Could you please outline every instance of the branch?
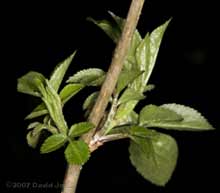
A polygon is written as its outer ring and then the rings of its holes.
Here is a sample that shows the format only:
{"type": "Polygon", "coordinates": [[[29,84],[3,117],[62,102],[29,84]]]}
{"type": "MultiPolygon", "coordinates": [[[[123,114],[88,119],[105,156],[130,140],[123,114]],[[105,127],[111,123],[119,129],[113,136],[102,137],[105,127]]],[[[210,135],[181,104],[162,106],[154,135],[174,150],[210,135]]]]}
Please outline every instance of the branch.
{"type": "MultiPolygon", "coordinates": [[[[105,110],[108,104],[110,98],[113,92],[115,87],[125,59],[131,43],[132,37],[135,31],[141,12],[145,0],[132,0],[123,31],[114,53],[111,64],[107,73],[106,78],[101,88],[100,93],[96,102],[91,112],[89,117],[89,121],[97,127],[99,123],[103,116],[105,110]]],[[[80,172],[81,166],[71,165],[67,167],[66,175],[64,180],[63,193],[75,193],[75,191],[80,172]]],[[[95,129],[82,137],[89,145],[96,131],[95,129]]],[[[90,147],[91,151],[96,148],[90,147]]]]}
{"type": "MultiPolygon", "coordinates": [[[[130,46],[132,38],[138,22],[144,2],[144,0],[132,0],[128,14],[122,34],[114,53],[111,64],[107,73],[106,78],[102,86],[97,100],[91,112],[89,117],[89,121],[93,123],[96,127],[98,125],[103,115],[108,103],[111,96],[113,92],[115,87],[124,62],[130,46]]],[[[96,130],[92,130],[85,138],[87,142],[90,141],[93,136],[96,130]]]]}

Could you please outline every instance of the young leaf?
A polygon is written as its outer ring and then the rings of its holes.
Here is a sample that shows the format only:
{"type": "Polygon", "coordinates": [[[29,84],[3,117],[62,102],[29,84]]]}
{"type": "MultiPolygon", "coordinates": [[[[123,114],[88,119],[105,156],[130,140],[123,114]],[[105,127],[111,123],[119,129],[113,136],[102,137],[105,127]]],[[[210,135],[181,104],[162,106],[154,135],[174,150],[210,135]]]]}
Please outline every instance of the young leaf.
{"type": "Polygon", "coordinates": [[[143,73],[144,72],[142,72],[139,70],[134,70],[130,71],[132,70],[123,69],[121,73],[120,74],[117,84],[116,89],[116,93],[120,93],[124,88],[136,78],[143,73]]]}
{"type": "MultiPolygon", "coordinates": [[[[80,84],[67,84],[61,91],[59,95],[61,99],[63,105],[79,92],[80,90],[84,88],[84,85],[80,84]]],[[[48,114],[48,111],[44,103],[42,103],[36,107],[32,112],[25,117],[25,119],[31,119],[44,115],[48,114]]]]}
{"type": "Polygon", "coordinates": [[[81,165],[83,164],[89,159],[90,155],[89,148],[87,144],[83,141],[82,140],[78,140],[76,141],[71,141],[68,145],[64,153],[65,153],[65,157],[68,163],[70,164],[74,164],[81,165]]]}
{"type": "Polygon", "coordinates": [[[39,138],[41,133],[40,132],[34,135],[33,136],[33,132],[31,131],[29,131],[26,137],[27,142],[30,147],[35,148],[36,148],[37,144],[38,144],[39,138]]]}
{"type": "Polygon", "coordinates": [[[60,95],[59,93],[62,103],[63,104],[64,104],[68,101],[74,96],[83,88],[84,88],[84,85],[82,84],[68,84],[61,90],[60,95]]]}
{"type": "Polygon", "coordinates": [[[151,125],[151,126],[163,128],[167,129],[171,129],[189,131],[202,131],[214,129],[210,124],[199,112],[192,108],[184,106],[185,105],[173,104],[165,104],[160,107],[171,111],[172,111],[183,117],[183,120],[181,121],[173,121],[164,123],[156,124],[155,123],[151,125]]]}
{"type": "Polygon", "coordinates": [[[42,93],[43,96],[42,99],[44,102],[51,117],[58,128],[60,132],[64,133],[64,135],[67,131],[67,125],[62,112],[62,105],[61,100],[59,96],[55,90],[52,87],[48,81],[46,87],[42,93]]]}
{"type": "Polygon", "coordinates": [[[89,131],[90,129],[94,128],[94,125],[92,123],[86,122],[83,122],[79,123],[72,125],[69,131],[69,135],[71,138],[80,136],[85,133],[89,131]]]}
{"type": "Polygon", "coordinates": [[[133,165],[142,176],[154,184],[161,186],[164,186],[169,180],[175,168],[177,160],[178,154],[178,147],[175,140],[171,136],[160,133],[156,134],[152,139],[148,139],[138,138],[138,143],[131,141],[129,149],[131,162],[133,165]]]}
{"type": "Polygon", "coordinates": [[[54,135],[53,135],[47,138],[42,145],[40,149],[41,153],[49,153],[56,150],[60,148],[65,144],[67,140],[67,136],[62,134],[56,134],[54,135]]]}
{"type": "Polygon", "coordinates": [[[48,113],[48,109],[47,111],[46,107],[44,103],[42,103],[36,107],[32,112],[25,117],[25,119],[32,119],[40,116],[45,115],[48,113]]]}
{"type": "MultiPolygon", "coordinates": [[[[124,25],[124,19],[115,15],[114,13],[110,12],[109,13],[115,21],[116,22],[110,22],[105,20],[97,21],[96,21],[91,18],[89,18],[89,20],[96,24],[99,27],[116,43],[118,42],[122,32],[124,25]]],[[[132,39],[130,47],[128,51],[128,53],[127,57],[125,61],[124,68],[130,70],[132,66],[130,64],[133,63],[134,67],[136,63],[135,54],[136,48],[137,48],[141,41],[141,37],[138,31],[136,30],[132,39]],[[128,62],[129,60],[129,63],[128,62]]]]}
{"type": "Polygon", "coordinates": [[[83,104],[83,110],[85,110],[92,107],[94,105],[99,93],[100,92],[94,92],[86,98],[83,104]]]}
{"type": "Polygon", "coordinates": [[[162,124],[164,123],[172,121],[180,121],[183,119],[182,116],[171,110],[161,107],[159,107],[155,105],[148,105],[143,108],[142,109],[140,113],[139,120],[139,124],[142,125],[147,125],[145,126],[157,124],[158,126],[161,122],[162,124]]]}
{"type": "Polygon", "coordinates": [[[126,118],[133,110],[138,101],[134,100],[136,101],[133,100],[131,101],[129,101],[125,103],[121,104],[117,110],[115,117],[116,120],[126,119],[126,118]]]}
{"type": "Polygon", "coordinates": [[[54,89],[55,91],[59,91],[58,90],[62,81],[67,70],[69,66],[72,61],[72,60],[76,53],[76,51],[72,54],[66,59],[65,60],[58,64],[51,76],[49,81],[51,85],[54,89]]]}
{"type": "Polygon", "coordinates": [[[72,76],[67,80],[67,83],[78,83],[83,84],[87,86],[99,86],[102,82],[96,80],[103,80],[103,76],[105,76],[105,72],[103,70],[96,68],[90,68],[88,69],[82,70],[78,72],[72,76]]]}
{"type": "Polygon", "coordinates": [[[97,21],[90,17],[86,19],[92,22],[102,29],[115,43],[117,43],[120,37],[121,33],[121,31],[115,23],[105,20],[103,20],[97,21]]]}
{"type": "Polygon", "coordinates": [[[17,90],[19,92],[32,95],[34,96],[41,97],[41,94],[39,90],[45,83],[45,79],[43,75],[37,72],[32,71],[30,72],[29,72],[20,78],[18,79],[17,90]]]}
{"type": "Polygon", "coordinates": [[[138,66],[141,71],[144,70],[145,72],[142,76],[138,78],[136,82],[134,84],[134,88],[143,92],[145,84],[146,85],[147,84],[155,64],[156,59],[159,49],[163,35],[168,25],[170,20],[169,20],[154,30],[150,35],[148,33],[139,45],[136,50],[136,58],[138,66]]]}
{"type": "Polygon", "coordinates": [[[133,100],[137,100],[137,101],[141,100],[145,98],[145,96],[139,92],[138,92],[131,88],[127,88],[119,99],[118,104],[126,103],[127,102],[133,100]]]}

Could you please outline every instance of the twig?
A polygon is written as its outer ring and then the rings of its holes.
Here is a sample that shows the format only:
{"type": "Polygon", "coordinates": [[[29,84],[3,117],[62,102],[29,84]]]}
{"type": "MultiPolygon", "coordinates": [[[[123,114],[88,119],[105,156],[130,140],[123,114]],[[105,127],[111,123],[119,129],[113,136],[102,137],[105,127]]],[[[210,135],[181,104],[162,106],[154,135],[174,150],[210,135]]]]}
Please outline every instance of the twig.
{"type": "MultiPolygon", "coordinates": [[[[96,102],[89,117],[89,121],[97,127],[100,121],[101,120],[110,98],[113,92],[117,82],[120,73],[126,56],[135,30],[139,19],[144,2],[144,0],[132,0],[130,7],[125,24],[121,37],[118,43],[113,56],[112,61],[107,74],[104,82],[100,91],[100,93],[96,102]]],[[[69,165],[67,169],[63,187],[63,193],[75,193],[75,191],[80,172],[81,166],[69,165]]],[[[89,145],[94,135],[96,130],[94,129],[84,136],[83,138],[89,145]]],[[[96,149],[92,147],[91,150],[96,149]]]]}

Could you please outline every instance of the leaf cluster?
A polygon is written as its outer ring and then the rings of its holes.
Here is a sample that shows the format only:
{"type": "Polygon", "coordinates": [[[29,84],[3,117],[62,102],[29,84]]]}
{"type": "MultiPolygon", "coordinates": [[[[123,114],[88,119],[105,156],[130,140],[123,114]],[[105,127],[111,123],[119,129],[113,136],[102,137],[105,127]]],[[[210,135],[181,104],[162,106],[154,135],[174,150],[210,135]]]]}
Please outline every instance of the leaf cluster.
{"type": "MultiPolygon", "coordinates": [[[[129,150],[131,162],[137,170],[144,178],[157,185],[162,186],[166,184],[170,178],[175,168],[178,156],[178,147],[175,139],[171,136],[160,132],[164,129],[168,129],[182,131],[202,131],[214,129],[207,120],[197,111],[190,107],[173,103],[158,106],[151,104],[144,106],[140,112],[136,112],[135,106],[142,100],[146,98],[147,93],[153,89],[155,85],[149,84],[149,80],[156,62],[156,60],[164,33],[170,21],[170,19],[150,33],[148,33],[142,38],[139,32],[136,30],[133,36],[130,48],[113,94],[109,102],[109,107],[106,111],[102,121],[94,137],[96,141],[107,139],[113,139],[130,138],[130,143],[129,150]],[[162,128],[158,132],[157,128],[162,128]]],[[[63,89],[59,90],[60,85],[69,66],[75,54],[75,52],[56,67],[50,78],[46,79],[43,75],[37,72],[30,72],[18,79],[18,91],[24,93],[42,98],[42,102],[25,118],[31,120],[38,117],[42,117],[42,122],[32,122],[28,127],[27,142],[32,147],[36,147],[42,130],[48,130],[52,135],[45,140],[40,149],[42,153],[49,153],[65,145],[64,153],[68,163],[75,164],[83,164],[90,158],[89,146],[79,137],[95,127],[91,123],[87,122],[76,123],[69,127],[66,122],[62,110],[63,106],[82,89],[88,86],[100,87],[105,79],[106,72],[97,68],[91,68],[82,70],[69,77],[63,89]]],[[[105,20],[97,21],[91,18],[88,19],[98,26],[116,43],[118,42],[124,23],[123,19],[111,13],[112,21],[105,20]]],[[[85,116],[88,116],[96,101],[99,93],[99,89],[89,95],[85,100],[82,107],[85,112],[85,116]]]]}

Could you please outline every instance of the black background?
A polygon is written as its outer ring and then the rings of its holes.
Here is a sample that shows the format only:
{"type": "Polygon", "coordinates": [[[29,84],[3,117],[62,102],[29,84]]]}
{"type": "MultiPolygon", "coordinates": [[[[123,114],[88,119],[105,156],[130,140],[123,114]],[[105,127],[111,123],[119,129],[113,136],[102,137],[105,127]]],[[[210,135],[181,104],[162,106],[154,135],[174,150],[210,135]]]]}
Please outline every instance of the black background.
{"type": "MultiPolygon", "coordinates": [[[[128,140],[108,144],[94,153],[89,162],[84,166],[79,183],[78,192],[81,193],[90,191],[98,193],[105,192],[147,192],[151,193],[189,191],[219,192],[218,180],[219,166],[219,159],[218,155],[219,149],[219,88],[218,25],[219,26],[217,4],[212,1],[202,2],[194,0],[164,1],[148,0],[145,4],[138,27],[142,36],[164,22],[171,17],[173,18],[165,34],[159,54],[155,69],[151,78],[150,82],[156,84],[156,88],[142,104],[154,103],[158,105],[171,102],[183,104],[196,108],[209,120],[216,129],[215,131],[196,133],[186,132],[168,132],[177,139],[179,146],[179,158],[177,166],[172,178],[165,188],[158,187],[144,180],[129,163],[127,147],[128,147],[128,140]]],[[[22,120],[32,109],[37,101],[33,98],[16,92],[16,79],[31,70],[38,71],[48,76],[56,64],[65,58],[77,48],[78,53],[68,72],[67,76],[80,69],[91,67],[100,67],[107,70],[110,63],[114,45],[102,31],[85,19],[89,16],[98,19],[109,19],[107,12],[109,10],[122,17],[126,16],[130,0],[106,0],[100,1],[96,0],[90,1],[81,0],[79,1],[61,1],[48,3],[37,1],[15,3],[9,0],[7,5],[1,6],[3,23],[1,22],[3,57],[1,68],[1,112],[1,160],[2,160],[0,176],[1,192],[60,192],[54,185],[62,183],[66,164],[61,150],[47,155],[40,155],[39,150],[33,150],[27,146],[25,139],[27,121],[22,120]],[[31,189],[14,187],[20,183],[28,183],[32,185],[31,189]],[[44,188],[32,187],[47,184],[52,184],[53,187],[44,188]]],[[[84,95],[79,95],[64,108],[69,124],[82,120],[81,106],[84,95]]]]}

